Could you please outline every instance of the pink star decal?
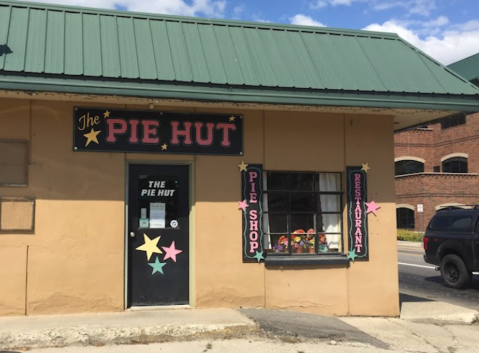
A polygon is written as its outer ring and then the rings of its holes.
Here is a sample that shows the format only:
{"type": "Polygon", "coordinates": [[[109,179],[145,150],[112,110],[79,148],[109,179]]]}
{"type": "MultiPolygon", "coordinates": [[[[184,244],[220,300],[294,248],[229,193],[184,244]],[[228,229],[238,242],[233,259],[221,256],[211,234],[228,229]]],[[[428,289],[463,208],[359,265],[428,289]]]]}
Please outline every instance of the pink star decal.
{"type": "Polygon", "coordinates": [[[164,261],[170,258],[175,262],[176,262],[176,255],[182,253],[182,250],[179,250],[175,248],[175,241],[173,241],[170,246],[171,247],[162,247],[162,248],[166,253],[164,259],[164,261]]]}
{"type": "Polygon", "coordinates": [[[371,213],[372,213],[376,216],[377,216],[376,211],[381,208],[381,207],[376,204],[373,198],[370,203],[366,202],[364,203],[367,205],[367,209],[366,214],[371,213]]]}
{"type": "Polygon", "coordinates": [[[238,202],[239,206],[238,209],[243,209],[241,210],[246,211],[246,209],[249,205],[246,202],[246,200],[242,200],[244,201],[240,201],[238,202]]]}

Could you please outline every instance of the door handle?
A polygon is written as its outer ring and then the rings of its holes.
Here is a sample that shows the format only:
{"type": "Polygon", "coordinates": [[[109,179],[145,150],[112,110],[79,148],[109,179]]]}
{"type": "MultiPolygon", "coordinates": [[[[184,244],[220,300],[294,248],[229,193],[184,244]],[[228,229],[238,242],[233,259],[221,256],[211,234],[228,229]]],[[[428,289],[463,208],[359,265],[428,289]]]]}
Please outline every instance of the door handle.
{"type": "Polygon", "coordinates": [[[136,232],[130,232],[130,237],[133,238],[134,238],[136,234],[134,233],[136,232]]]}

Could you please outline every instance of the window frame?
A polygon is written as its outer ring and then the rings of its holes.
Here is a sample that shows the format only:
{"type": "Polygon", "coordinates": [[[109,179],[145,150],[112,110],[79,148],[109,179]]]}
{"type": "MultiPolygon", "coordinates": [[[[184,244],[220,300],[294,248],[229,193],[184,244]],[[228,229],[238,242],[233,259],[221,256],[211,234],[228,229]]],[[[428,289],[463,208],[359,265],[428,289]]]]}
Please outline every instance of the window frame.
{"type": "Polygon", "coordinates": [[[409,175],[413,174],[417,174],[424,173],[425,167],[424,169],[425,163],[416,160],[408,159],[402,159],[404,160],[396,161],[395,164],[395,176],[409,175]],[[404,164],[404,162],[408,162],[410,164],[414,164],[415,166],[420,165],[422,166],[422,171],[412,172],[413,173],[405,172],[405,166],[403,165],[402,164],[404,164]],[[397,173],[397,165],[402,162],[401,166],[401,173],[397,173]]]}
{"type": "MultiPolygon", "coordinates": [[[[271,242],[271,248],[263,247],[269,256],[288,257],[305,257],[309,258],[314,257],[344,255],[344,222],[343,217],[344,201],[343,178],[343,173],[338,172],[289,171],[279,170],[263,170],[263,177],[267,185],[263,190],[263,200],[267,206],[267,211],[263,211],[261,220],[263,228],[269,230],[264,232],[265,245],[267,239],[273,237],[287,236],[289,246],[287,252],[273,252],[274,242],[271,242]],[[298,253],[292,252],[291,241],[292,235],[296,229],[292,229],[291,218],[294,214],[304,214],[313,215],[314,235],[314,253],[298,253]],[[291,194],[296,193],[313,194],[313,211],[291,211],[291,194]],[[295,190],[291,189],[289,175],[293,174],[313,174],[313,190],[295,190]],[[318,215],[329,214],[338,215],[339,221],[340,232],[332,232],[320,231],[317,229],[318,223],[318,215]],[[340,243],[337,251],[327,252],[319,252],[319,233],[326,234],[339,235],[340,243]],[[338,176],[339,184],[339,191],[319,191],[319,174],[334,174],[338,176]],[[287,209],[280,211],[270,211],[268,203],[269,199],[268,193],[280,193],[282,192],[287,194],[287,209]],[[271,232],[269,225],[265,223],[265,218],[271,215],[284,215],[287,217],[286,222],[286,232],[271,232]],[[329,211],[323,211],[319,212],[320,201],[321,195],[331,195],[339,197],[339,211],[335,212],[329,211]],[[268,173],[287,174],[287,185],[286,189],[269,189],[268,178],[268,173]]],[[[307,234],[308,229],[304,229],[306,233],[307,234]]]]}
{"type": "MultiPolygon", "coordinates": [[[[399,207],[397,208],[396,209],[396,215],[397,229],[401,229],[410,230],[410,229],[414,230],[416,225],[415,218],[416,214],[415,210],[405,207],[399,207]],[[413,227],[411,228],[409,228],[399,227],[399,218],[400,218],[398,214],[401,210],[406,210],[412,212],[413,227]]],[[[406,217],[406,221],[409,220],[409,217],[406,217]]],[[[400,217],[403,218],[405,217],[400,217]]],[[[407,221],[406,223],[408,223],[407,221]]]]}
{"type": "Polygon", "coordinates": [[[452,157],[445,160],[441,163],[442,172],[444,173],[457,174],[467,174],[469,169],[468,166],[468,157],[457,156],[456,157],[452,157]],[[457,171],[459,172],[451,171],[446,171],[445,165],[446,166],[447,164],[449,168],[453,162],[459,162],[459,169],[461,169],[461,163],[465,163],[465,167],[466,171],[457,171]]]}
{"type": "Polygon", "coordinates": [[[442,118],[440,122],[441,126],[441,130],[443,130],[462,125],[465,125],[467,122],[466,115],[461,113],[459,114],[453,115],[448,117],[442,118]]]}

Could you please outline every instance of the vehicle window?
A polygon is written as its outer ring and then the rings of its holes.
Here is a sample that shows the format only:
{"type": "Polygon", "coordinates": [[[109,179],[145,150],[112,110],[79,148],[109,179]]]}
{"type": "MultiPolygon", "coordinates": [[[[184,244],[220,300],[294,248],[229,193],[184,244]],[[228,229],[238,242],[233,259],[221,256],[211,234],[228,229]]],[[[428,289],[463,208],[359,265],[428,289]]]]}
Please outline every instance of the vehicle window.
{"type": "Polygon", "coordinates": [[[460,231],[469,231],[471,230],[472,220],[472,216],[470,215],[453,215],[451,218],[451,230],[460,231]]]}
{"type": "Polygon", "coordinates": [[[434,230],[441,230],[448,229],[449,227],[450,222],[451,218],[449,215],[440,215],[436,214],[433,218],[429,226],[429,229],[434,230]]]}

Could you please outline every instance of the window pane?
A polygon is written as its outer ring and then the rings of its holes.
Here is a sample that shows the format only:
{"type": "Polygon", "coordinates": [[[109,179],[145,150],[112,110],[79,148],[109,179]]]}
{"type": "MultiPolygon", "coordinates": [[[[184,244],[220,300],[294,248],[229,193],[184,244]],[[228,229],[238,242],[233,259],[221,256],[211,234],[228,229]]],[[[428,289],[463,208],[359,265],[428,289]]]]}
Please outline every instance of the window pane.
{"type": "Polygon", "coordinates": [[[472,216],[470,215],[453,215],[451,221],[451,230],[462,231],[469,231],[471,230],[472,222],[472,216]]]}
{"type": "Polygon", "coordinates": [[[415,215],[413,210],[406,208],[399,208],[396,210],[397,220],[397,228],[402,229],[414,229],[415,227],[415,215]]]}
{"type": "Polygon", "coordinates": [[[288,173],[268,172],[267,175],[267,189],[270,190],[287,190],[288,188],[288,184],[287,179],[288,173]]]}
{"type": "Polygon", "coordinates": [[[176,176],[156,175],[139,175],[139,186],[140,194],[138,198],[140,221],[139,228],[180,228],[177,226],[172,226],[172,221],[178,221],[179,211],[179,181],[176,176]]]}
{"type": "Polygon", "coordinates": [[[292,192],[291,194],[290,192],[291,205],[290,203],[291,209],[289,209],[293,212],[298,212],[302,211],[309,212],[314,212],[314,194],[312,193],[296,192],[292,192]]]}
{"type": "Polygon", "coordinates": [[[340,190],[340,174],[338,173],[323,173],[319,174],[319,191],[326,192],[339,192],[340,190]]]}
{"type": "Polygon", "coordinates": [[[340,196],[338,195],[326,195],[322,194],[324,195],[319,195],[320,199],[320,203],[318,206],[318,212],[340,212],[340,196]]]}
{"type": "Polygon", "coordinates": [[[319,240],[320,238],[320,241],[318,249],[320,252],[325,252],[325,250],[329,251],[330,252],[335,252],[339,251],[341,239],[341,235],[339,234],[325,234],[325,240],[327,248],[328,249],[324,249],[324,240],[321,239],[324,238],[320,235],[319,240]]]}
{"type": "Polygon", "coordinates": [[[285,192],[269,192],[267,193],[268,199],[268,210],[269,212],[276,211],[287,211],[288,209],[288,194],[285,192]]]}
{"type": "Polygon", "coordinates": [[[434,230],[440,230],[448,228],[450,223],[451,217],[446,215],[436,215],[431,222],[430,226],[429,224],[429,229],[434,230]]]}
{"type": "Polygon", "coordinates": [[[300,229],[305,231],[306,233],[310,228],[314,229],[314,215],[310,214],[291,214],[291,232],[293,232],[300,229]]]}
{"type": "Polygon", "coordinates": [[[269,230],[267,229],[270,233],[287,233],[287,214],[268,214],[269,224],[269,230]]]}
{"type": "Polygon", "coordinates": [[[328,233],[339,233],[341,232],[341,228],[340,215],[338,214],[322,214],[322,229],[318,227],[318,231],[320,232],[322,231],[328,233]]]}
{"type": "Polygon", "coordinates": [[[283,235],[269,235],[270,244],[269,249],[271,249],[275,252],[280,253],[288,253],[288,248],[287,244],[288,244],[287,236],[283,235]]]}
{"type": "Polygon", "coordinates": [[[441,121],[441,129],[445,129],[456,126],[466,124],[466,116],[462,113],[457,115],[449,117],[443,118],[441,121]]]}
{"type": "Polygon", "coordinates": [[[416,161],[408,160],[405,160],[401,161],[395,162],[395,175],[400,175],[411,174],[420,173],[424,172],[424,164],[420,162],[416,161]]]}
{"type": "Polygon", "coordinates": [[[461,157],[456,157],[445,160],[443,163],[443,172],[448,173],[467,173],[468,171],[467,158],[461,157]]]}
{"type": "Polygon", "coordinates": [[[290,190],[297,191],[295,190],[302,191],[313,191],[314,185],[314,174],[310,173],[290,173],[290,190]]]}

